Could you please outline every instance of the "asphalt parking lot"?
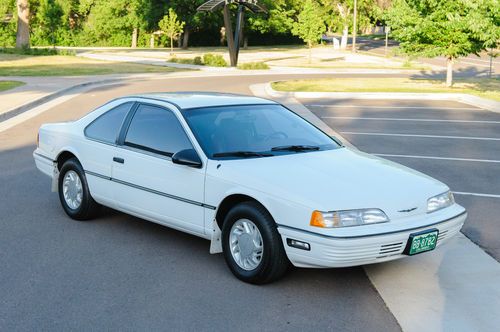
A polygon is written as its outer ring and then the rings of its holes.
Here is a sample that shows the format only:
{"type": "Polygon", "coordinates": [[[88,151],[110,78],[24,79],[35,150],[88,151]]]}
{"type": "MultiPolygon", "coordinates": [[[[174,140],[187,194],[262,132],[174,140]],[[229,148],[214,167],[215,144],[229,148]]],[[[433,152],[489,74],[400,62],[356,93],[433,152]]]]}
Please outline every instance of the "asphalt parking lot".
{"type": "Polygon", "coordinates": [[[469,216],[462,230],[465,235],[500,262],[500,228],[498,210],[500,203],[500,114],[456,102],[385,100],[351,100],[313,99],[307,98],[300,101],[327,124],[342,135],[362,151],[378,155],[425,173],[446,183],[455,194],[456,201],[468,210],[469,216]]]}
{"type": "MultiPolygon", "coordinates": [[[[170,80],[132,82],[96,88],[51,108],[42,114],[0,133],[0,331],[27,330],[190,330],[236,330],[240,331],[291,330],[396,331],[401,328],[361,267],[328,270],[292,269],[287,277],[276,283],[260,287],[245,284],[234,278],[226,266],[222,255],[210,255],[208,241],[107,209],[95,221],[77,222],[67,217],[60,206],[57,195],[50,192],[50,179],[36,169],[32,155],[35,146],[37,130],[42,123],[64,121],[79,118],[97,106],[118,96],[143,92],[191,90],[215,90],[214,81],[203,78],[170,80]]],[[[248,84],[267,82],[272,77],[224,77],[217,80],[219,91],[251,94],[248,84]]]]}

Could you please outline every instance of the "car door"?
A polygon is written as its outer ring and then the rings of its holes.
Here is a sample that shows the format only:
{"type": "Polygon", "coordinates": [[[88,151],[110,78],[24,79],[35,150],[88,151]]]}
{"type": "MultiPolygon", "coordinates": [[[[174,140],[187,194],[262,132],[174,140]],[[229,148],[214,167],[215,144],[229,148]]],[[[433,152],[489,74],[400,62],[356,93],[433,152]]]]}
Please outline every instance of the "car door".
{"type": "Polygon", "coordinates": [[[110,108],[104,112],[84,128],[84,139],[82,143],[79,147],[80,158],[84,168],[91,193],[94,199],[99,203],[114,207],[113,187],[110,181],[112,174],[112,159],[114,155],[116,147],[116,143],[123,124],[134,103],[131,101],[126,102],[120,101],[109,105],[110,108]]]}
{"type": "Polygon", "coordinates": [[[171,157],[174,153],[186,149],[192,149],[193,146],[181,123],[173,111],[157,104],[139,103],[123,129],[119,143],[114,158],[112,176],[115,187],[114,196],[120,209],[153,221],[199,235],[204,235],[204,192],[205,162],[201,169],[172,163],[171,157]]]}

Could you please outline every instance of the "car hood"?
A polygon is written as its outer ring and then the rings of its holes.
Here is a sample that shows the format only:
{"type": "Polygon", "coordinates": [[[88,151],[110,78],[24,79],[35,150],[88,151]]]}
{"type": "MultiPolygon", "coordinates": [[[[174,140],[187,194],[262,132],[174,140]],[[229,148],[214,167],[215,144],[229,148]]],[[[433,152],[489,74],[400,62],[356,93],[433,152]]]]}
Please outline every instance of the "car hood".
{"type": "Polygon", "coordinates": [[[428,198],[449,190],[446,185],[426,175],[396,163],[355,150],[340,148],[334,150],[300,153],[271,157],[221,161],[222,167],[219,176],[229,181],[318,210],[327,211],[366,208],[381,208],[391,219],[426,213],[428,198]]]}

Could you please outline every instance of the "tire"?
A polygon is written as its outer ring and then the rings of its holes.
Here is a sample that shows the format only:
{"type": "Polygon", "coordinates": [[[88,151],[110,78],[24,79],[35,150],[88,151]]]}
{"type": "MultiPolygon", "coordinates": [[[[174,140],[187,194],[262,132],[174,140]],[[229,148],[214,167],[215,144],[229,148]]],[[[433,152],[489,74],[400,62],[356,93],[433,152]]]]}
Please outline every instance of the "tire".
{"type": "MultiPolygon", "coordinates": [[[[270,283],[279,279],[286,273],[290,264],[285,252],[280,234],[278,233],[276,225],[272,217],[269,213],[263,206],[256,202],[243,202],[232,208],[227,215],[224,221],[222,232],[222,244],[225,260],[229,268],[237,278],[245,282],[253,284],[263,284],[270,283]],[[262,250],[259,258],[252,260],[250,265],[243,268],[237,261],[233,253],[235,251],[240,251],[242,258],[249,250],[245,239],[233,243],[233,247],[238,249],[231,250],[231,239],[235,240],[238,237],[233,232],[237,231],[238,226],[246,224],[252,228],[255,226],[258,229],[261,241],[253,240],[249,243],[262,242],[262,250]],[[257,266],[252,266],[256,261],[259,261],[257,266]]],[[[254,229],[251,234],[256,234],[254,229]]],[[[254,246],[254,251],[259,250],[254,246]]],[[[254,257],[259,257],[256,253],[254,257]]],[[[254,239],[250,234],[249,236],[254,239]]]]}
{"type": "Polygon", "coordinates": [[[100,205],[93,199],[90,193],[88,185],[83,168],[76,158],[71,158],[64,163],[60,170],[58,182],[58,186],[59,198],[62,206],[67,215],[73,219],[82,221],[91,219],[95,217],[100,209],[100,205]],[[66,176],[70,177],[69,181],[71,182],[71,178],[77,181],[75,175],[77,176],[80,182],[81,188],[75,191],[80,194],[81,203],[70,204],[73,201],[68,202],[65,196],[65,192],[64,183],[66,176]]]}

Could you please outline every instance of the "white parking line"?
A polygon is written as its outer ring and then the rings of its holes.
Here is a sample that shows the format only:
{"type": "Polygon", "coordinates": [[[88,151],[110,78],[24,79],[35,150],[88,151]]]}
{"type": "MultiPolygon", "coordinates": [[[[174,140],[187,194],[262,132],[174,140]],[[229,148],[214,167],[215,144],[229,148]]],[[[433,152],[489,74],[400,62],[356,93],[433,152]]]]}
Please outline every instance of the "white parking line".
{"type": "Polygon", "coordinates": [[[461,158],[447,157],[426,156],[416,155],[407,155],[391,154],[387,154],[371,153],[371,154],[382,157],[391,157],[404,158],[425,159],[445,160],[458,161],[476,162],[495,163],[500,163],[500,160],[478,159],[461,158]]]}
{"type": "Polygon", "coordinates": [[[455,195],[463,195],[476,196],[481,197],[496,198],[500,198],[500,195],[489,194],[479,193],[461,192],[452,191],[454,192],[451,192],[455,195]]]}
{"type": "Polygon", "coordinates": [[[311,104],[305,104],[305,106],[309,107],[332,108],[356,108],[379,109],[421,109],[444,110],[461,110],[474,111],[481,110],[481,108],[457,107],[444,107],[422,106],[384,106],[362,105],[333,105],[311,104]]]}
{"type": "Polygon", "coordinates": [[[474,137],[452,136],[429,135],[410,134],[390,133],[356,132],[340,132],[341,134],[354,135],[359,135],[378,136],[382,136],[405,137],[411,137],[430,138],[453,139],[475,140],[494,141],[500,141],[500,138],[482,137],[474,137]]]}
{"type": "Polygon", "coordinates": [[[357,120],[364,120],[387,121],[404,121],[427,122],[439,122],[462,123],[475,123],[496,124],[500,124],[500,121],[475,120],[455,120],[433,119],[428,119],[406,118],[387,118],[375,117],[377,118],[369,117],[354,117],[332,116],[322,116],[321,119],[334,119],[357,120]]]}

